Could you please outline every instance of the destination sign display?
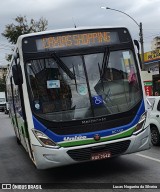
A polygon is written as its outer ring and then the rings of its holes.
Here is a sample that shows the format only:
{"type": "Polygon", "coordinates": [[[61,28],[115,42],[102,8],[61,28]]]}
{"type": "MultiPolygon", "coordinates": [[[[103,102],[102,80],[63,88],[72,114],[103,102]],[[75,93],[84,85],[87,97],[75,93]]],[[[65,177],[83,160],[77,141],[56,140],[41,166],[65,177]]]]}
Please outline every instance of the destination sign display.
{"type": "Polygon", "coordinates": [[[115,44],[120,42],[118,37],[118,33],[116,32],[98,31],[100,32],[95,31],[97,32],[91,32],[66,34],[57,35],[54,34],[49,36],[43,37],[39,39],[36,39],[36,43],[37,51],[51,50],[62,49],[67,49],[88,47],[104,45],[115,44]]]}

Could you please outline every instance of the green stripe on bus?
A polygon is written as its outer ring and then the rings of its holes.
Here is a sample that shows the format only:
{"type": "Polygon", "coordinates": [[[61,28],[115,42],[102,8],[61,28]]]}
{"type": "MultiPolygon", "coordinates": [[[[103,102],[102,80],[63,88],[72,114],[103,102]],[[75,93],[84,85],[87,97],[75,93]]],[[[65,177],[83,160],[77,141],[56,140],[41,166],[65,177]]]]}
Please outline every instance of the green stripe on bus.
{"type": "Polygon", "coordinates": [[[132,135],[133,131],[134,131],[135,127],[132,128],[128,130],[118,134],[105,137],[103,137],[98,141],[93,140],[95,139],[82,140],[74,141],[76,140],[72,141],[62,142],[58,143],[59,146],[64,147],[68,147],[77,146],[89,144],[99,143],[102,142],[109,141],[113,140],[127,137],[132,135]]]}
{"type": "MultiPolygon", "coordinates": [[[[29,138],[28,131],[27,130],[27,126],[25,126],[24,120],[21,118],[17,118],[17,120],[18,126],[20,131],[21,129],[21,133],[25,136],[23,137],[29,138]]],[[[15,121],[16,123],[16,118],[14,117],[12,117],[12,121],[13,125],[17,125],[16,124],[15,121]]]]}

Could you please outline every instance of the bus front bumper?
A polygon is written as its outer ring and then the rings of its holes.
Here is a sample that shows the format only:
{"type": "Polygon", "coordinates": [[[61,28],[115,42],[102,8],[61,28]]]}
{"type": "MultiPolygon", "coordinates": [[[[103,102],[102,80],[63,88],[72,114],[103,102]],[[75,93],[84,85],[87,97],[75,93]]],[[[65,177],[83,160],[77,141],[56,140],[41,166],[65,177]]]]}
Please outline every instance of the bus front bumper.
{"type": "Polygon", "coordinates": [[[117,156],[132,153],[149,149],[151,146],[151,142],[150,127],[148,126],[145,130],[137,135],[132,135],[132,136],[121,139],[114,140],[110,141],[104,142],[81,146],[70,147],[64,148],[62,147],[58,149],[48,148],[42,146],[32,145],[32,146],[34,153],[35,163],[37,168],[40,169],[46,169],[61,166],[77,163],[88,161],[92,161],[90,159],[82,161],[79,161],[75,160],[69,156],[67,152],[70,151],[74,151],[81,150],[82,153],[83,151],[83,149],[90,148],[94,148],[98,146],[110,145],[117,144],[118,147],[119,143],[124,142],[130,141],[130,143],[126,150],[123,152],[116,155],[114,156],[117,156]]]}

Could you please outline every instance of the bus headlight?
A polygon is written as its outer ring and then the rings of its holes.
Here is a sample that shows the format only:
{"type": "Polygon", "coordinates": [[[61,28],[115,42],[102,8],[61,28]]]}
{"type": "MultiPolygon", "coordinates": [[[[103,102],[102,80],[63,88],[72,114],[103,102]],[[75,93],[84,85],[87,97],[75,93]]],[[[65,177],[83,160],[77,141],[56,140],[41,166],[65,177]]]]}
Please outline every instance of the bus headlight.
{"type": "Polygon", "coordinates": [[[144,126],[147,115],[147,112],[146,112],[142,114],[140,119],[137,125],[136,126],[134,131],[133,134],[136,135],[142,131],[144,130],[144,126]]]}
{"type": "Polygon", "coordinates": [[[32,130],[33,132],[38,141],[45,147],[54,148],[59,148],[59,146],[47,136],[43,133],[40,131],[33,129],[32,130]]]}

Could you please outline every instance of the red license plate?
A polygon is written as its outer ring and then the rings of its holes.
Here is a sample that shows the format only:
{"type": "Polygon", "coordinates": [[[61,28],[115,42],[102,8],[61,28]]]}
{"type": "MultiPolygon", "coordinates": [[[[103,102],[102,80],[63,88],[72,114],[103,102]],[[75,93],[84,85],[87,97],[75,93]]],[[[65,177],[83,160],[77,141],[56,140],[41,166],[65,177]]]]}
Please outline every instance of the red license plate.
{"type": "Polygon", "coordinates": [[[111,153],[109,152],[98,152],[100,153],[95,153],[91,154],[91,160],[97,160],[106,159],[111,157],[111,153]]]}

